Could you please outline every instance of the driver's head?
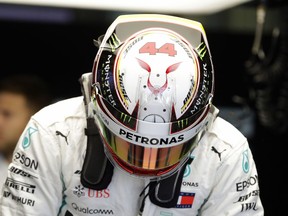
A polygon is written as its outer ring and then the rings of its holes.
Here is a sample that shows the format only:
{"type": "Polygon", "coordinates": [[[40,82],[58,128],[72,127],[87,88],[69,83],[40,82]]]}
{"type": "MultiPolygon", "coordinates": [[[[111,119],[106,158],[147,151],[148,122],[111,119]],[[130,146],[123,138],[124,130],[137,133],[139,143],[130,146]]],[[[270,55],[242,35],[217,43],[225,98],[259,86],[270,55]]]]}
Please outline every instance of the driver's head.
{"type": "Polygon", "coordinates": [[[104,143],[107,155],[113,164],[134,175],[153,178],[165,177],[177,170],[188,158],[191,152],[199,141],[201,132],[207,122],[207,117],[210,107],[214,89],[214,80],[212,60],[204,29],[200,23],[186,19],[163,15],[145,14],[119,16],[112,24],[104,36],[99,39],[99,49],[93,67],[93,73],[91,103],[95,114],[95,119],[104,143]]]}

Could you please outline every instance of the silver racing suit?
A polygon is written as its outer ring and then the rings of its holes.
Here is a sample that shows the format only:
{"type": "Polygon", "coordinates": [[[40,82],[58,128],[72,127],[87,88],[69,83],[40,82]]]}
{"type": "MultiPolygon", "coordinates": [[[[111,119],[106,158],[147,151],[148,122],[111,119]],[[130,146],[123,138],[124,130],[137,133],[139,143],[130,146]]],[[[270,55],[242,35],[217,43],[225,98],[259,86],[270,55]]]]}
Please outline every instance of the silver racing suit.
{"type": "MultiPolygon", "coordinates": [[[[182,179],[180,191],[176,205],[170,208],[160,207],[152,203],[149,197],[140,196],[146,185],[149,184],[149,180],[133,177],[115,168],[111,182],[107,188],[99,191],[83,187],[80,180],[81,171],[86,151],[87,138],[84,132],[86,125],[86,117],[84,101],[82,96],[64,100],[44,108],[33,116],[23,132],[15,149],[12,162],[7,169],[8,176],[0,194],[0,216],[57,216],[88,216],[92,215],[135,216],[139,215],[140,206],[144,203],[143,216],[246,216],[263,216],[264,212],[259,193],[259,180],[254,160],[246,138],[231,124],[218,116],[191,155],[193,162],[187,165],[182,179]]],[[[149,192],[145,191],[144,195],[149,192]]]]}

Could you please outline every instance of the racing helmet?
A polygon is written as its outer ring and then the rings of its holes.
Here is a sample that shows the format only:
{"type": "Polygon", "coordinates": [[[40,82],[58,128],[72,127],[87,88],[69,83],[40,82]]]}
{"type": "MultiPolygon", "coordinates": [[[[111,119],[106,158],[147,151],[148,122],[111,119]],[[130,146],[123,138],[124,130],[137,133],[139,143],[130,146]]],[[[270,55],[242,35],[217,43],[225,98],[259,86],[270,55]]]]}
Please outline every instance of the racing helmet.
{"type": "Polygon", "coordinates": [[[104,144],[105,153],[113,165],[133,175],[142,177],[157,178],[168,176],[178,170],[187,160],[199,141],[200,135],[208,121],[208,117],[214,90],[214,74],[211,56],[204,29],[199,22],[172,16],[156,14],[120,15],[110,26],[105,35],[98,39],[99,48],[93,65],[92,76],[91,103],[95,120],[104,144]]]}

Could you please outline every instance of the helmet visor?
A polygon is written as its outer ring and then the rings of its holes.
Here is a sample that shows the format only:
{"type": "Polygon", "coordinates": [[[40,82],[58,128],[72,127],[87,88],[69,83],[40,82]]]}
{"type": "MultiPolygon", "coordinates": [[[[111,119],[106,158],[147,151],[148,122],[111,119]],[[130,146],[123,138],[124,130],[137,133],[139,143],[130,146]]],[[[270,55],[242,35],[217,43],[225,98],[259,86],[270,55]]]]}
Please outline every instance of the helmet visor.
{"type": "MultiPolygon", "coordinates": [[[[148,147],[140,146],[121,138],[121,137],[116,135],[107,128],[105,124],[101,124],[101,134],[104,141],[108,156],[112,161],[115,165],[115,161],[123,169],[128,172],[132,174],[137,174],[143,176],[155,176],[162,175],[169,172],[173,168],[181,161],[185,158],[190,151],[195,147],[199,139],[197,135],[187,141],[186,141],[175,146],[162,148],[148,147]]],[[[143,137],[140,139],[144,139],[143,137]]]]}

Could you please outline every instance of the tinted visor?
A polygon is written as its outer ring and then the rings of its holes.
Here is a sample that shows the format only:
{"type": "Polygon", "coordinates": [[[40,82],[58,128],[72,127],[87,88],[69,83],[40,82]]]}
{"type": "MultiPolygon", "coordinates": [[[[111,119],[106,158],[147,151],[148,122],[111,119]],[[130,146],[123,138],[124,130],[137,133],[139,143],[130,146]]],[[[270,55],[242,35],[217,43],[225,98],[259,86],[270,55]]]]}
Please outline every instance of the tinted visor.
{"type": "Polygon", "coordinates": [[[112,159],[112,163],[116,163],[123,169],[128,172],[132,174],[137,174],[143,176],[156,176],[163,175],[169,172],[179,164],[191,151],[195,147],[199,140],[198,135],[195,136],[189,140],[174,146],[162,148],[156,147],[158,148],[140,146],[128,141],[123,139],[112,132],[103,124],[99,124],[101,125],[101,134],[105,144],[109,158],[112,159]]]}

